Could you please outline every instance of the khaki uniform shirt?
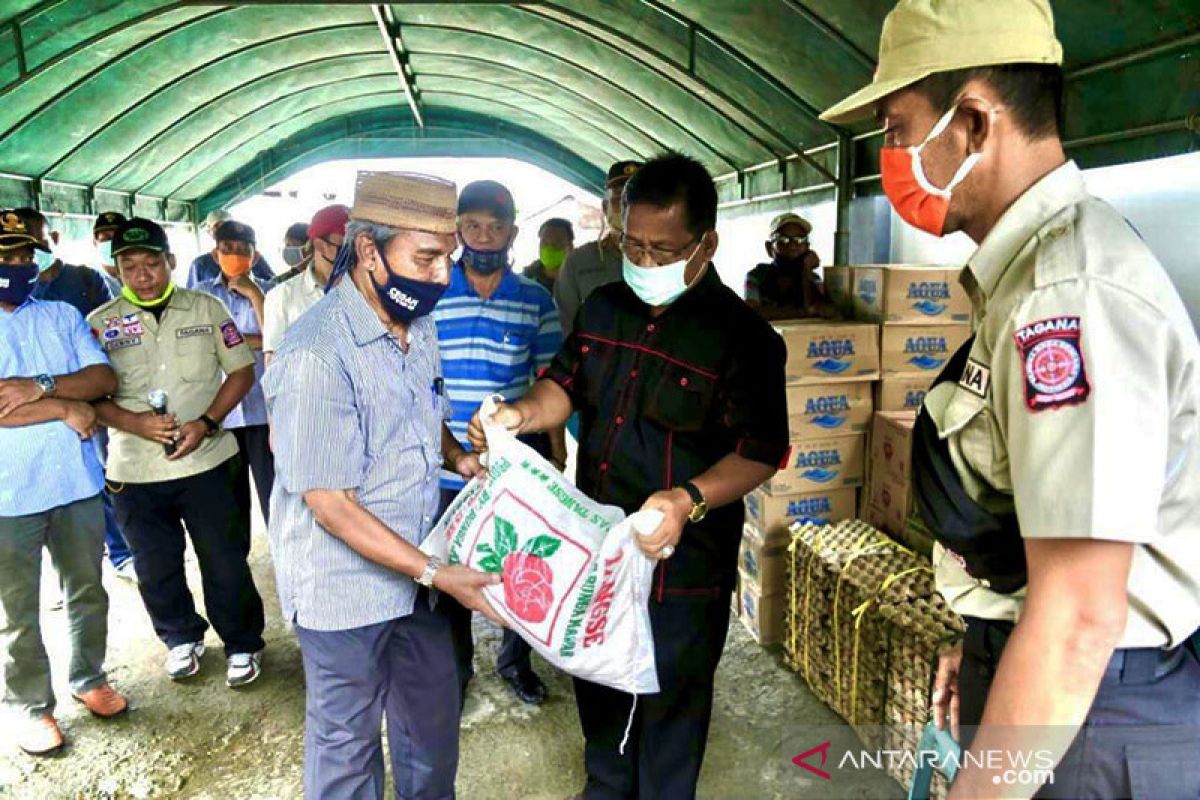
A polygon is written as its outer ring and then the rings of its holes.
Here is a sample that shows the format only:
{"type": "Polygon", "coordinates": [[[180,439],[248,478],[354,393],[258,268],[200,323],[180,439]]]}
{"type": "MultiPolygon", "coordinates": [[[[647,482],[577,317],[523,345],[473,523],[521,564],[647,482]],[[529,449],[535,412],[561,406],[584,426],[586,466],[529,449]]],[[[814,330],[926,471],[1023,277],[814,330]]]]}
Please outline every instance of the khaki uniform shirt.
{"type": "Polygon", "coordinates": [[[623,280],[622,256],[618,247],[608,242],[601,244],[604,240],[599,240],[582,245],[569,253],[559,273],[553,292],[554,299],[559,311],[564,335],[569,336],[572,331],[580,308],[591,293],[601,286],[623,280]]]}
{"type": "MultiPolygon", "coordinates": [[[[1070,162],[1045,177],[1014,203],[974,254],[960,279],[972,298],[976,338],[961,382],[939,385],[924,400],[971,496],[986,507],[1015,511],[1023,538],[1091,539],[1130,542],[1135,546],[1128,586],[1129,618],[1120,647],[1174,647],[1200,626],[1200,344],[1180,298],[1160,264],[1131,227],[1113,208],[1086,193],[1080,170],[1070,162]]],[[[1015,621],[1024,602],[1023,593],[1002,596],[969,577],[954,554],[940,547],[934,553],[938,587],[959,614],[1015,621]]]]}
{"type": "MultiPolygon", "coordinates": [[[[181,424],[198,418],[208,410],[226,375],[254,364],[254,356],[221,300],[197,291],[177,287],[159,321],[150,313],[119,297],[90,314],[87,320],[118,375],[119,386],[112,398],[122,409],[138,413],[151,410],[146,397],[151,390],[160,389],[167,391],[169,412],[176,415],[181,424]]],[[[150,483],[189,477],[210,470],[237,454],[239,445],[233,435],[225,430],[205,439],[193,453],[177,461],[167,461],[163,445],[114,428],[111,432],[106,475],[111,482],[150,483]]]]}

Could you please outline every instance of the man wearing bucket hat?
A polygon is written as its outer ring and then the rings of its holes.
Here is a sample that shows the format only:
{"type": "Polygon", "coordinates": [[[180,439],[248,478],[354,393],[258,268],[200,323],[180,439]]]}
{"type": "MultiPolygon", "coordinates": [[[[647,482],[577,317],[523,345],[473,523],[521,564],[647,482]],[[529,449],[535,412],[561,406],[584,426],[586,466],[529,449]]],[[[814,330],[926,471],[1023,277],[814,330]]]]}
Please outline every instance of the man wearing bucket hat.
{"type": "Polygon", "coordinates": [[[979,245],[960,277],[974,306],[975,332],[928,392],[914,432],[914,489],[919,510],[939,543],[934,555],[939,589],[968,623],[964,644],[941,660],[934,713],[940,723],[948,710],[975,751],[1049,751],[1057,767],[1053,783],[1008,785],[1001,773],[967,763],[952,796],[1040,795],[1059,797],[1200,796],[1196,756],[1200,749],[1200,668],[1194,637],[1200,618],[1200,347],[1181,300],[1155,257],[1114,209],[1087,193],[1079,167],[1065,158],[1061,139],[1062,53],[1047,0],[992,0],[988,3],[903,0],[884,22],[876,80],[823,116],[839,124],[874,115],[883,125],[882,184],[899,216],[935,236],[962,231],[979,245]]]}
{"type": "Polygon", "coordinates": [[[478,458],[456,442],[444,423],[448,416],[434,320],[429,314],[447,287],[452,253],[457,249],[455,184],[423,175],[399,173],[359,173],[353,208],[327,296],[294,323],[276,353],[263,381],[272,421],[277,470],[269,532],[283,615],[295,628],[304,662],[307,699],[304,786],[308,797],[383,797],[384,767],[381,727],[386,716],[394,784],[400,797],[453,798],[457,765],[461,697],[450,621],[432,607],[439,591],[499,622],[481,591],[500,578],[424,556],[417,547],[434,527],[439,503],[439,472],[443,464],[467,478],[482,471],[478,458]]]}

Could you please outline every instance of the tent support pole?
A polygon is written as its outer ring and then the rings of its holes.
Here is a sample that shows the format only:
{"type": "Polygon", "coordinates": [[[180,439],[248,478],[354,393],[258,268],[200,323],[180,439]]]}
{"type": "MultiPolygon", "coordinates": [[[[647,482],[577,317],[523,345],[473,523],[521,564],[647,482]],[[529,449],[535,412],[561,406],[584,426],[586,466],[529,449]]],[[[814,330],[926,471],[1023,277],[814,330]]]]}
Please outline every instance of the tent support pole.
{"type": "Polygon", "coordinates": [[[854,189],[853,184],[853,139],[847,133],[839,133],[837,159],[838,163],[835,195],[836,215],[836,225],[834,249],[834,263],[841,265],[849,263],[850,230],[849,212],[854,189]]]}

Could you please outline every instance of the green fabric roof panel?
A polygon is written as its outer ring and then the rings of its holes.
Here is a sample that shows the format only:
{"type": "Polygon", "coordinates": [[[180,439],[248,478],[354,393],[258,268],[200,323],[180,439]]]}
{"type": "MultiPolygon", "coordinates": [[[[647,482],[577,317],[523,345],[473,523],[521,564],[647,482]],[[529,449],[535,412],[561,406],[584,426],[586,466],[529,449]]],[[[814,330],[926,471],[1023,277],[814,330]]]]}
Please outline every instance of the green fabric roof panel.
{"type": "MultiPolygon", "coordinates": [[[[817,120],[817,112],[870,80],[882,21],[894,0],[580,0],[302,4],[270,0],[0,0],[0,173],[48,181],[28,188],[68,210],[84,211],[96,189],[177,201],[157,207],[176,216],[181,202],[196,202],[198,211],[257,190],[321,153],[452,154],[457,151],[522,156],[596,189],[609,161],[673,148],[694,155],[725,180],[721,196],[737,200],[798,187],[790,175],[827,184],[832,160],[823,150],[814,168],[808,152],[835,141],[839,132],[817,120]],[[771,174],[751,169],[778,161],[788,166],[771,174]],[[48,190],[78,183],[85,191],[48,190]]],[[[1073,154],[1089,165],[1193,150],[1200,130],[1200,0],[1053,0],[1068,59],[1067,137],[1073,154]]],[[[861,143],[854,174],[866,179],[877,165],[861,143]]]]}

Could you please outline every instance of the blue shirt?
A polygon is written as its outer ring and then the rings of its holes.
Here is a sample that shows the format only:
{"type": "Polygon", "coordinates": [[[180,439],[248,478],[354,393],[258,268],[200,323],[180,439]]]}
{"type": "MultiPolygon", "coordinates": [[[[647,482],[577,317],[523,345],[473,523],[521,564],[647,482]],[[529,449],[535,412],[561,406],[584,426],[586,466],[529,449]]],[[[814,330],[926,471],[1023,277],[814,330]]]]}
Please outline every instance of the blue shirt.
{"type": "Polygon", "coordinates": [[[302,496],[311,489],[353,490],[359,504],[414,547],[424,540],[433,526],[439,503],[438,472],[442,461],[441,430],[446,414],[445,398],[434,390],[441,385],[435,325],[427,316],[410,324],[408,353],[404,352],[348,278],[292,325],[265,374],[264,387],[272,422],[276,477],[271,500],[269,534],[281,605],[286,620],[314,630],[346,630],[407,616],[412,610],[418,585],[411,579],[365,558],[318,524],[302,496]]]}
{"type": "MultiPolygon", "coordinates": [[[[104,475],[93,440],[83,440],[64,422],[56,420],[17,428],[0,428],[0,517],[13,517],[38,513],[97,495],[103,487],[104,475]]],[[[0,378],[31,377],[42,374],[67,375],[97,364],[109,364],[108,360],[78,311],[66,303],[43,301],[31,298],[12,312],[0,311],[0,378]]]]}
{"type": "MultiPolygon", "coordinates": [[[[226,417],[222,424],[227,430],[268,424],[266,404],[261,384],[265,366],[263,352],[261,348],[252,348],[255,361],[255,382],[245,397],[226,417]]],[[[262,330],[252,304],[248,299],[230,290],[219,273],[215,278],[200,282],[195,289],[218,298],[228,307],[231,316],[242,334],[262,336],[262,330]]],[[[255,279],[264,294],[268,289],[255,279]]]]}
{"type": "MultiPolygon", "coordinates": [[[[201,283],[220,277],[221,273],[219,265],[213,254],[209,252],[196,257],[191,263],[184,288],[198,288],[201,283]]],[[[263,256],[256,252],[252,262],[251,273],[253,277],[260,285],[267,286],[271,285],[277,277],[263,256]]]]}
{"type": "Polygon", "coordinates": [[[52,282],[39,281],[34,287],[33,296],[39,300],[64,302],[73,306],[85,317],[97,308],[113,299],[115,295],[101,273],[88,267],[62,264],[59,273],[52,282]]]}
{"type": "MultiPolygon", "coordinates": [[[[540,372],[549,365],[562,346],[563,336],[558,313],[550,293],[535,281],[509,271],[505,273],[494,293],[486,300],[475,293],[460,262],[452,268],[449,287],[434,310],[447,394],[451,406],[450,430],[464,447],[468,447],[467,424],[486,397],[497,393],[507,400],[514,400],[525,394],[540,372]]],[[[444,489],[459,490],[466,484],[458,474],[443,472],[441,484],[444,489]]]]}

